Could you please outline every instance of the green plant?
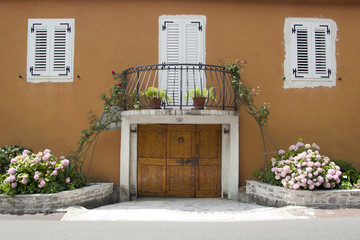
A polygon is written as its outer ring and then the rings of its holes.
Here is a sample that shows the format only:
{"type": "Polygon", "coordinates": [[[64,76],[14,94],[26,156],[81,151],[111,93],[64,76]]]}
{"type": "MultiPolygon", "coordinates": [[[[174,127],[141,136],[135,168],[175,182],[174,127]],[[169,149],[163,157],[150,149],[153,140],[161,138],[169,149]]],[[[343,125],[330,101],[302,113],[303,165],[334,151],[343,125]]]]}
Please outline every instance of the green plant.
{"type": "Polygon", "coordinates": [[[345,172],[348,171],[352,170],[356,170],[352,165],[352,164],[348,162],[343,160],[337,159],[338,160],[333,160],[336,164],[337,165],[340,167],[341,171],[345,172]]]}
{"type": "MultiPolygon", "coordinates": [[[[104,131],[108,129],[109,125],[114,123],[116,124],[120,122],[121,118],[119,112],[128,108],[128,98],[135,101],[135,108],[140,108],[140,103],[138,100],[136,95],[128,96],[126,93],[127,80],[126,77],[126,72],[124,71],[120,73],[112,71],[112,75],[114,80],[118,82],[109,90],[109,95],[102,93],[99,97],[104,103],[103,107],[104,111],[105,118],[103,119],[98,118],[97,116],[90,111],[88,120],[89,122],[89,128],[82,130],[82,135],[79,141],[77,150],[71,152],[68,158],[74,161],[77,172],[81,172],[83,163],[89,150],[93,143],[95,148],[97,140],[98,135],[104,131]]],[[[93,155],[92,154],[90,161],[91,163],[93,155]]]]}
{"type": "Polygon", "coordinates": [[[257,107],[254,102],[254,97],[260,94],[260,90],[259,86],[255,89],[248,86],[242,81],[240,75],[243,71],[244,65],[248,63],[244,60],[234,59],[236,60],[228,60],[228,61],[225,67],[227,71],[229,71],[232,77],[231,83],[236,92],[238,101],[240,101],[240,104],[245,106],[246,112],[250,114],[256,121],[259,125],[264,126],[267,124],[269,112],[269,104],[265,102],[263,106],[257,107]]]}
{"type": "Polygon", "coordinates": [[[260,94],[260,90],[259,86],[255,89],[248,86],[243,82],[240,75],[243,71],[243,69],[247,61],[243,60],[236,59],[234,60],[228,60],[225,65],[225,69],[231,74],[231,84],[234,89],[236,96],[237,102],[239,106],[244,106],[245,110],[250,116],[254,118],[258,125],[262,136],[263,150],[263,158],[264,166],[268,165],[267,156],[267,152],[265,140],[265,136],[268,138],[277,151],[279,151],[277,147],[274,143],[266,126],[268,121],[268,117],[270,113],[269,108],[269,103],[265,103],[259,107],[255,105],[254,97],[260,94]]]}
{"type": "Polygon", "coordinates": [[[189,90],[188,92],[184,97],[186,98],[191,97],[189,98],[202,97],[207,98],[213,101],[215,100],[213,89],[213,87],[209,88],[211,89],[201,88],[203,89],[199,88],[189,90]]]}
{"type": "Polygon", "coordinates": [[[355,169],[351,169],[342,173],[340,188],[345,189],[351,189],[360,188],[360,173],[355,170],[355,169]]]}
{"type": "Polygon", "coordinates": [[[152,99],[157,98],[161,100],[161,101],[165,100],[169,102],[173,101],[172,100],[172,98],[168,95],[164,89],[160,89],[153,87],[149,87],[146,91],[146,92],[141,95],[144,95],[151,100],[154,100],[152,99]]]}
{"type": "Polygon", "coordinates": [[[57,158],[52,154],[50,150],[46,149],[44,152],[40,152],[36,154],[32,153],[28,150],[24,150],[21,155],[19,155],[12,159],[7,173],[2,176],[2,180],[0,183],[0,193],[4,194],[13,195],[15,194],[52,193],[73,189],[84,186],[85,182],[82,174],[77,172],[74,164],[64,157],[57,158]]]}
{"type": "Polygon", "coordinates": [[[360,183],[359,185],[360,179],[360,173],[356,171],[352,164],[346,161],[338,159],[339,160],[334,160],[334,161],[340,168],[343,173],[342,172],[341,179],[340,188],[343,189],[351,189],[360,188],[360,183]]]}
{"type": "Polygon", "coordinates": [[[281,181],[275,179],[275,174],[271,171],[272,167],[270,163],[268,165],[253,173],[252,176],[258,181],[263,182],[274,185],[281,185],[281,181]]]}
{"type": "Polygon", "coordinates": [[[0,175],[5,174],[7,170],[10,163],[11,159],[15,158],[16,156],[21,154],[25,149],[29,149],[31,152],[31,149],[22,146],[16,145],[8,145],[1,148],[0,149],[0,175]]]}

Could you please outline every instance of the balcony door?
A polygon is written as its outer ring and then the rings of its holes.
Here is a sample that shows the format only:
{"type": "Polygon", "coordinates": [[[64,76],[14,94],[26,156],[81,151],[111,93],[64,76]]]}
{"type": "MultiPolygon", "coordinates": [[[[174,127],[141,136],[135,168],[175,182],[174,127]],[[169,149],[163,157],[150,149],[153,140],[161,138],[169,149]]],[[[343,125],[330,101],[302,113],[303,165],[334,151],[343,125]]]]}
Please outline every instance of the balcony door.
{"type": "MultiPolygon", "coordinates": [[[[164,63],[169,64],[205,64],[205,28],[206,20],[205,16],[195,16],[182,15],[178,16],[161,16],[159,19],[159,59],[160,64],[164,63]]],[[[171,105],[190,105],[191,99],[185,97],[189,90],[197,88],[202,88],[206,85],[205,76],[202,76],[203,71],[196,70],[191,67],[174,66],[161,71],[159,74],[159,87],[162,89],[166,89],[168,94],[172,99],[171,105]]]]}

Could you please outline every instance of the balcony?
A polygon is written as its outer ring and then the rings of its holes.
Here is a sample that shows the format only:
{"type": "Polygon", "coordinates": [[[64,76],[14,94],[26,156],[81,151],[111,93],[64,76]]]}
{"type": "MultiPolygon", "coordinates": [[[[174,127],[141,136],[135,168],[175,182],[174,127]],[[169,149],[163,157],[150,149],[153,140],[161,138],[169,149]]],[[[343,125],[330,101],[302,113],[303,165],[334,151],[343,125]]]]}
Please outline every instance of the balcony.
{"type": "Polygon", "coordinates": [[[147,65],[130,68],[125,71],[127,81],[126,92],[126,104],[131,110],[138,101],[141,109],[147,109],[154,108],[154,104],[151,100],[155,96],[162,99],[161,105],[156,108],[169,109],[194,109],[194,105],[193,96],[206,98],[204,109],[213,110],[236,110],[237,108],[235,91],[231,84],[231,74],[222,66],[199,64],[156,64],[154,65],[147,65]]]}

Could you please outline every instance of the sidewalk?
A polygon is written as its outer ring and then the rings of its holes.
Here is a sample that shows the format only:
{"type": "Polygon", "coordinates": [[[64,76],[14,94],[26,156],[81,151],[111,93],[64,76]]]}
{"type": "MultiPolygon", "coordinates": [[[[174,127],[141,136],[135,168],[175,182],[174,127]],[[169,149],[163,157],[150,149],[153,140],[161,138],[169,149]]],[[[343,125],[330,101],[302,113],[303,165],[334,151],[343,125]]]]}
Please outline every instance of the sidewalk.
{"type": "Polygon", "coordinates": [[[290,206],[281,208],[275,208],[249,204],[223,199],[205,199],[171,198],[145,198],[134,201],[126,202],[105,206],[90,210],[79,207],[72,207],[67,209],[67,213],[62,217],[61,221],[156,221],[179,222],[228,222],[251,221],[262,221],[292,219],[327,218],[336,217],[349,217],[360,216],[360,209],[315,209],[303,207],[290,206]]]}

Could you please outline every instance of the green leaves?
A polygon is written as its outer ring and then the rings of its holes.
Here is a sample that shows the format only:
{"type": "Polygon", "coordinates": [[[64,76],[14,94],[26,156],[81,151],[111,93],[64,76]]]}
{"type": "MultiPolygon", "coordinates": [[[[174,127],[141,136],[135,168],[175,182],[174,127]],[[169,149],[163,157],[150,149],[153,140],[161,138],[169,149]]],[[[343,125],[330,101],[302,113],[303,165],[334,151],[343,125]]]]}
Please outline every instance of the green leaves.
{"type": "Polygon", "coordinates": [[[0,149],[0,175],[3,174],[5,174],[11,159],[16,157],[16,156],[21,154],[25,149],[27,149],[31,151],[31,149],[22,146],[14,145],[8,145],[1,148],[0,149]]]}
{"type": "Polygon", "coordinates": [[[254,89],[247,86],[245,84],[241,79],[240,74],[243,70],[244,66],[247,62],[244,60],[234,59],[236,60],[229,60],[225,67],[231,74],[233,79],[231,83],[237,95],[237,99],[239,99],[241,105],[243,105],[246,107],[246,111],[255,119],[258,124],[262,125],[266,125],[268,120],[268,116],[270,112],[266,103],[260,107],[257,107],[254,102],[254,97],[260,94],[260,88],[258,87],[254,89]]]}

